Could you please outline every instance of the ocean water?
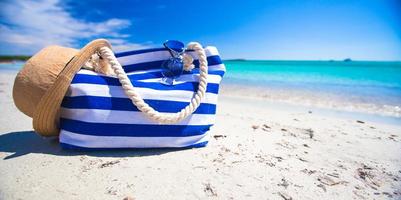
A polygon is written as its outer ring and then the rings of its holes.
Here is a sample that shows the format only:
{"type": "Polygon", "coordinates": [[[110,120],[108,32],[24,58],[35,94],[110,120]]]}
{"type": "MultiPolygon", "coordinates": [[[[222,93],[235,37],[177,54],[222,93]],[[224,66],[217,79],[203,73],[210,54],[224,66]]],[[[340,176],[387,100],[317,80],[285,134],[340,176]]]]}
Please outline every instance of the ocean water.
{"type": "Polygon", "coordinates": [[[21,69],[24,63],[23,61],[13,61],[15,62],[5,63],[0,63],[0,72],[15,72],[21,69]]]}
{"type": "MultiPolygon", "coordinates": [[[[320,61],[225,61],[227,71],[224,78],[222,88],[222,92],[241,95],[261,97],[271,101],[281,101],[281,102],[341,110],[355,112],[370,113],[400,118],[401,116],[401,62],[364,62],[358,61],[346,62],[334,61],[336,62],[320,61]]],[[[0,64],[0,73],[15,72],[22,67],[23,62],[15,62],[13,63],[4,63],[0,64]]]]}
{"type": "Polygon", "coordinates": [[[223,84],[233,85],[238,87],[229,87],[232,92],[248,90],[250,96],[254,95],[264,97],[269,99],[308,105],[316,105],[327,108],[334,108],[349,111],[367,112],[397,117],[401,117],[401,62],[370,62],[354,61],[350,62],[334,61],[333,62],[327,61],[226,61],[227,72],[223,84]]]}

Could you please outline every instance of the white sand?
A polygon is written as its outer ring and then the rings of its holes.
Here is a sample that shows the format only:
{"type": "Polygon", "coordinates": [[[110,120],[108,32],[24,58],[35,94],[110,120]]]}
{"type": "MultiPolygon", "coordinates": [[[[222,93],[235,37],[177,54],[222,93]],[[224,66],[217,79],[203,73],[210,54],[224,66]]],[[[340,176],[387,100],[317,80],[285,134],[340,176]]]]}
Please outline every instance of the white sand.
{"type": "Polygon", "coordinates": [[[44,139],[32,132],[31,120],[18,111],[13,104],[11,94],[13,75],[0,74],[0,103],[1,107],[0,128],[0,199],[122,199],[129,196],[135,199],[302,199],[401,199],[401,125],[390,125],[367,120],[362,123],[357,122],[358,118],[327,115],[317,110],[266,102],[262,100],[230,96],[230,91],[224,91],[219,103],[217,123],[211,131],[212,138],[207,148],[176,151],[170,150],[146,150],[87,152],[64,151],[60,148],[56,139],[44,139]]]}

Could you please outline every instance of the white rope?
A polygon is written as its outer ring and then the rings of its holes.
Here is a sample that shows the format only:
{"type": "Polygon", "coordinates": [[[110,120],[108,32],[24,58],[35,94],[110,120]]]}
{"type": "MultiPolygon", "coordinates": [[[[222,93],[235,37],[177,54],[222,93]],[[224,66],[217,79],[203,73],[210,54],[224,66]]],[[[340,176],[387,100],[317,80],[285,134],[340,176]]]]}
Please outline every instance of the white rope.
{"type": "Polygon", "coordinates": [[[119,80],[126,94],[131,100],[134,105],[148,117],[153,120],[163,124],[169,124],[176,123],[181,121],[193,113],[199,106],[201,102],[205,95],[207,85],[208,65],[206,55],[204,50],[200,44],[195,42],[188,43],[188,49],[192,49],[198,54],[199,60],[200,75],[198,89],[196,93],[187,106],[180,111],[176,113],[160,113],[150,106],[142,99],[140,95],[134,87],[120,64],[114,55],[111,49],[107,47],[103,47],[99,50],[102,57],[108,60],[111,66],[119,80]]]}

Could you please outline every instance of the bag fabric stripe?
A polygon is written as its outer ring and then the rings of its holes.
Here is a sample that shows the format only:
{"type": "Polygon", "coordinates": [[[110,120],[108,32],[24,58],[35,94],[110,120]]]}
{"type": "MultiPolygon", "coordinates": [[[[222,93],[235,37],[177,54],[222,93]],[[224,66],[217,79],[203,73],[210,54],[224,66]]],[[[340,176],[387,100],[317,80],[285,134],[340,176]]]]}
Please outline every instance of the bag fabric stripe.
{"type": "MultiPolygon", "coordinates": [[[[67,150],[84,151],[104,151],[112,149],[126,150],[130,150],[134,149],[139,150],[145,150],[149,149],[149,146],[152,146],[147,143],[136,143],[135,141],[131,140],[126,140],[122,139],[117,141],[114,140],[113,143],[97,143],[97,146],[103,146],[102,148],[96,147],[86,147],[89,145],[93,145],[93,143],[88,144],[84,144],[81,146],[73,145],[65,143],[60,140],[60,146],[65,149],[67,150]],[[124,147],[118,143],[122,143],[119,141],[126,141],[130,142],[130,144],[124,147]],[[114,144],[117,143],[117,145],[111,145],[109,144],[114,144]],[[144,146],[142,147],[137,147],[139,146],[144,146]],[[143,145],[143,144],[147,144],[148,145],[143,145]]],[[[209,141],[204,141],[206,142],[202,142],[191,145],[185,146],[174,146],[170,145],[162,146],[158,143],[158,147],[153,148],[155,149],[173,149],[178,150],[182,149],[182,150],[194,148],[199,148],[207,146],[208,142],[209,141]]],[[[91,139],[94,140],[98,140],[100,139],[89,138],[85,138],[85,140],[91,139]]],[[[74,143],[79,143],[79,141],[75,139],[74,143]]]]}
{"type": "MultiPolygon", "coordinates": [[[[83,96],[111,97],[124,98],[128,98],[125,93],[121,86],[98,85],[92,84],[71,84],[71,90],[65,95],[70,97],[83,96]]],[[[193,92],[191,91],[178,90],[170,91],[162,90],[157,92],[153,89],[145,88],[136,88],[141,94],[142,98],[146,99],[161,100],[177,101],[182,102],[189,102],[193,96],[193,92]]],[[[217,100],[218,95],[213,93],[206,93],[202,103],[214,104],[217,100]]]]}
{"type": "MultiPolygon", "coordinates": [[[[158,123],[149,119],[140,112],[136,112],[115,110],[86,109],[74,109],[62,108],[61,117],[66,119],[70,119],[79,118],[80,121],[96,123],[102,121],[106,121],[109,123],[137,124],[149,124],[147,125],[155,124],[157,125],[158,123]],[[125,118],[121,118],[121,116],[126,116],[125,118]]],[[[215,114],[194,114],[189,117],[178,123],[175,125],[195,125],[214,124],[215,120],[215,114]]]]}
{"type": "MultiPolygon", "coordinates": [[[[128,72],[134,71],[137,70],[144,70],[159,69],[162,64],[165,60],[161,60],[159,61],[147,62],[143,63],[125,64],[124,67],[125,71],[128,72]]],[[[217,65],[222,64],[222,62],[219,56],[209,56],[211,57],[207,57],[208,63],[210,63],[210,65],[217,65]]],[[[193,64],[195,65],[195,68],[199,68],[199,62],[198,60],[194,60],[193,64]]]]}
{"type": "MultiPolygon", "coordinates": [[[[161,71],[161,69],[155,69],[151,70],[140,70],[127,73],[128,77],[132,77],[136,80],[141,80],[149,78],[159,78],[163,77],[161,71]]],[[[216,66],[220,69],[212,70],[209,69],[208,74],[209,75],[217,75],[221,77],[223,77],[224,73],[225,73],[224,66],[225,65],[221,64],[216,66]]],[[[82,69],[76,74],[78,75],[82,74],[99,76],[102,77],[109,77],[114,78],[116,77],[108,76],[104,75],[90,70],[82,69]]],[[[195,68],[190,72],[184,71],[183,70],[183,75],[189,75],[198,76],[199,74],[199,69],[195,68]]]]}
{"type": "MultiPolygon", "coordinates": [[[[185,82],[177,84],[172,85],[174,86],[157,83],[151,82],[147,82],[134,80],[130,78],[131,82],[132,83],[134,87],[143,88],[149,88],[159,90],[179,90],[196,91],[198,87],[198,83],[196,82],[185,82]]],[[[117,78],[111,77],[102,77],[98,76],[86,75],[78,74],[80,75],[75,76],[72,82],[72,84],[84,83],[104,85],[117,86],[121,86],[121,84],[117,78]]],[[[213,83],[208,83],[206,92],[217,93],[218,93],[218,90],[219,84],[213,83]]]]}
{"type": "MultiPolygon", "coordinates": [[[[127,65],[127,63],[136,63],[149,61],[162,60],[167,60],[170,56],[170,55],[169,51],[164,48],[153,48],[155,49],[139,50],[125,52],[115,53],[115,55],[119,60],[119,62],[123,65],[127,65]]],[[[207,57],[219,55],[218,51],[215,47],[211,46],[209,46],[204,48],[207,57]]],[[[196,60],[198,59],[198,55],[192,50],[187,50],[186,53],[188,53],[196,60]]]]}
{"type": "Polygon", "coordinates": [[[206,134],[187,137],[180,138],[174,137],[155,137],[151,139],[148,137],[131,137],[109,136],[105,140],[105,137],[101,136],[88,135],[78,134],[68,131],[64,131],[62,135],[60,135],[60,143],[62,147],[70,149],[89,150],[102,150],[110,148],[149,148],[149,146],[152,146],[160,148],[164,148],[168,147],[173,148],[185,148],[204,147],[208,142],[209,138],[207,132],[206,134]]]}
{"type": "MultiPolygon", "coordinates": [[[[162,77],[162,75],[160,71],[157,71],[153,72],[137,74],[131,74],[127,76],[132,80],[138,81],[155,82],[159,82],[162,77]]],[[[87,70],[81,70],[74,78],[73,82],[79,83],[79,80],[85,79],[85,78],[93,76],[98,77],[104,79],[117,79],[116,77],[112,77],[101,75],[95,72],[87,70]]],[[[174,81],[179,82],[199,82],[199,75],[195,74],[183,74],[174,81]]],[[[222,78],[222,75],[217,74],[213,74],[217,72],[216,71],[212,71],[214,72],[209,73],[207,79],[208,77],[208,83],[220,83],[222,78]]]]}
{"type": "MultiPolygon", "coordinates": [[[[126,98],[107,97],[85,96],[78,96],[76,97],[66,97],[64,98],[61,106],[64,108],[87,109],[117,110],[128,111],[139,111],[138,108],[133,105],[130,99],[126,98]]],[[[157,109],[159,112],[174,113],[186,107],[189,104],[186,102],[181,102],[161,100],[152,100],[148,99],[144,101],[151,106],[157,109]]],[[[194,114],[215,114],[216,108],[216,104],[211,104],[201,103],[199,107],[195,110],[194,114]]]]}
{"type": "Polygon", "coordinates": [[[211,125],[189,125],[191,126],[183,125],[156,125],[134,124],[110,123],[93,123],[61,118],[60,120],[63,124],[63,129],[67,131],[74,132],[78,132],[82,134],[88,135],[105,136],[117,136],[140,137],[185,137],[190,136],[201,135],[208,131],[211,125]]]}

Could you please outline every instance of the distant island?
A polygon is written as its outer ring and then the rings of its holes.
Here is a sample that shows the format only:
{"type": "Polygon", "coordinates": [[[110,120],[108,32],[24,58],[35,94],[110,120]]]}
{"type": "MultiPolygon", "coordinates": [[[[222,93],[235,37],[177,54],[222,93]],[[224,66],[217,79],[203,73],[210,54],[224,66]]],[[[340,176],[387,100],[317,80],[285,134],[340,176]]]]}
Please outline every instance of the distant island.
{"type": "Polygon", "coordinates": [[[10,63],[16,61],[24,61],[28,60],[31,56],[21,55],[0,55],[0,63],[10,63]]]}
{"type": "Polygon", "coordinates": [[[240,58],[238,59],[227,59],[223,61],[248,61],[246,59],[240,58]]]}
{"type": "Polygon", "coordinates": [[[353,61],[349,58],[347,58],[342,61],[346,62],[350,62],[353,61]]]}

